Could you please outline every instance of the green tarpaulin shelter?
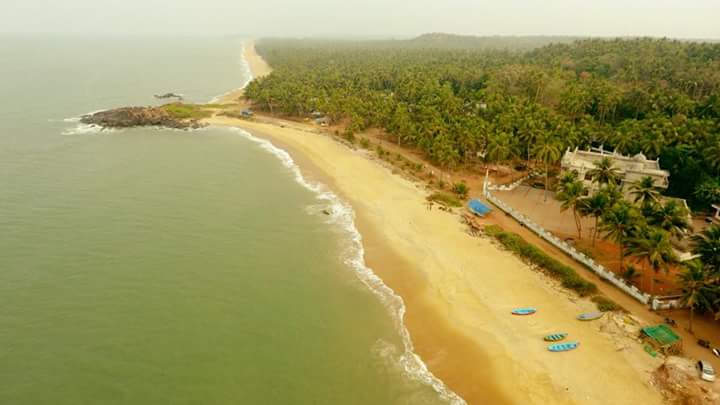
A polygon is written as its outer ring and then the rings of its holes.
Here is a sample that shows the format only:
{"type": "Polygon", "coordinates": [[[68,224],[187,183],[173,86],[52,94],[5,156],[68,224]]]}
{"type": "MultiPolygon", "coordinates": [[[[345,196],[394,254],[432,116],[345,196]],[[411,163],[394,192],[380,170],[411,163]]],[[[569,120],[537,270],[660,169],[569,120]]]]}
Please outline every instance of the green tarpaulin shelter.
{"type": "Polygon", "coordinates": [[[659,325],[642,328],[642,335],[656,348],[667,353],[676,354],[681,352],[682,348],[682,343],[681,339],[671,328],[666,325],[661,324],[659,325]]]}

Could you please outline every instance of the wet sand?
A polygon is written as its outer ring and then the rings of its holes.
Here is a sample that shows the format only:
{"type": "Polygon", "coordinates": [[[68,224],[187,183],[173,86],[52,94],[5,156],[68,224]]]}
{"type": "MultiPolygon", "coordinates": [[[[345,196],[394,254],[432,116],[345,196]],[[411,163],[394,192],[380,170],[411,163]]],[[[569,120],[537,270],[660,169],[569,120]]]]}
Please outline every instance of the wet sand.
{"type": "Polygon", "coordinates": [[[573,318],[579,313],[595,310],[594,304],[586,300],[576,300],[561,291],[543,275],[533,271],[515,256],[500,249],[489,240],[471,237],[464,232],[458,216],[437,210],[428,211],[424,200],[426,190],[397,175],[361,151],[354,150],[326,135],[314,133],[311,127],[296,123],[279,125],[217,117],[210,120],[211,124],[241,127],[288,150],[304,170],[312,172],[351,203],[356,212],[359,230],[363,234],[367,262],[378,275],[405,300],[407,307],[406,322],[418,353],[434,374],[470,403],[580,403],[587,404],[632,403],[654,404],[662,402],[659,394],[647,384],[649,373],[658,364],[637,345],[621,351],[591,323],[578,322],[573,318]],[[541,336],[558,331],[570,332],[570,340],[582,341],[580,349],[570,353],[554,354],[547,351],[541,336]],[[521,306],[537,306],[540,312],[532,317],[516,317],[509,315],[512,309],[521,306]]]}
{"type": "MultiPolygon", "coordinates": [[[[543,275],[534,271],[515,256],[500,249],[488,239],[472,237],[466,234],[457,214],[427,209],[425,202],[426,190],[398,175],[363,151],[352,149],[309,125],[275,119],[266,122],[241,120],[218,116],[208,120],[212,125],[240,127],[285,149],[292,155],[306,176],[325,183],[354,206],[358,228],[363,236],[367,264],[404,299],[407,309],[405,320],[418,354],[437,377],[471,404],[555,404],[662,403],[659,393],[648,384],[649,374],[659,363],[635,344],[620,349],[607,335],[598,332],[598,324],[577,322],[574,318],[578,313],[596,310],[594,304],[568,294],[543,275]],[[581,341],[580,348],[572,352],[556,354],[548,352],[542,336],[556,332],[568,332],[570,341],[581,341]],[[538,313],[530,317],[513,317],[509,311],[520,306],[538,306],[538,313]]],[[[254,47],[246,47],[246,56],[250,62],[255,58],[254,47]]]]}

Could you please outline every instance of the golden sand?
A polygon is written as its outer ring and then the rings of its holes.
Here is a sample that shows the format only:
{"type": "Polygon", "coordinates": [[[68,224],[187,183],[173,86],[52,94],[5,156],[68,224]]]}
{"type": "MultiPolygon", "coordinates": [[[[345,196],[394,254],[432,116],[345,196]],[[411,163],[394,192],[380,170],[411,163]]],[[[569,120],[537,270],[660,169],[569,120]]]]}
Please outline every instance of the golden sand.
{"type": "MultiPolygon", "coordinates": [[[[407,309],[405,321],[419,355],[435,375],[471,404],[661,404],[661,397],[648,383],[650,370],[659,365],[636,344],[619,348],[608,335],[598,332],[596,323],[575,321],[576,314],[596,310],[590,301],[572,298],[544,276],[532,270],[515,256],[500,249],[488,239],[472,237],[465,233],[457,215],[437,210],[428,210],[425,203],[426,190],[392,172],[365,152],[352,149],[307,125],[276,120],[266,123],[217,116],[207,121],[214,125],[240,127],[287,150],[298,163],[304,174],[324,182],[352,205],[356,213],[357,225],[363,237],[368,265],[404,299],[407,309]],[[549,353],[542,338],[545,334],[567,331],[570,341],[581,341],[580,349],[567,353],[549,353]],[[538,314],[528,317],[510,316],[511,309],[523,306],[537,306],[538,314]]],[[[246,47],[246,56],[250,62],[258,58],[253,47],[246,47]]]]}

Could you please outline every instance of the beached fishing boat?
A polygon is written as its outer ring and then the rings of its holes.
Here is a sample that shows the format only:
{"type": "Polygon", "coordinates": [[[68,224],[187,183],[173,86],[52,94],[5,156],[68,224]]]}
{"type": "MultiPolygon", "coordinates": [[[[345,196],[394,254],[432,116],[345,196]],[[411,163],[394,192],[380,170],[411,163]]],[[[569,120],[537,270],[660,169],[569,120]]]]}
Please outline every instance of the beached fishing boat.
{"type": "Polygon", "coordinates": [[[605,314],[602,312],[591,312],[593,313],[588,313],[582,314],[577,316],[577,319],[581,321],[590,321],[595,320],[600,318],[605,314]]]}
{"type": "Polygon", "coordinates": [[[530,315],[535,313],[537,309],[533,308],[518,308],[513,310],[512,309],[512,314],[515,315],[530,315]]]}
{"type": "Polygon", "coordinates": [[[552,352],[561,352],[568,351],[576,349],[579,345],[581,343],[577,342],[569,342],[565,343],[561,343],[553,344],[548,346],[548,350],[552,352]]]}
{"type": "Polygon", "coordinates": [[[557,342],[562,340],[569,335],[566,333],[554,333],[556,334],[551,334],[546,336],[543,338],[545,341],[552,342],[557,342]]]}

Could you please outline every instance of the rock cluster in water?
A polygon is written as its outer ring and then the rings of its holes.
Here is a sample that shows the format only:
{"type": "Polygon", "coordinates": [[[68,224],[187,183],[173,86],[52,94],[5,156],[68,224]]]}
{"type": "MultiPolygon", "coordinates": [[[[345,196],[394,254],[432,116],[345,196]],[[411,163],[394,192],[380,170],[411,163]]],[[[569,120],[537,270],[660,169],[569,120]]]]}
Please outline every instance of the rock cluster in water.
{"type": "Polygon", "coordinates": [[[107,128],[125,128],[145,126],[155,126],[176,129],[198,129],[206,125],[194,119],[182,119],[175,117],[165,110],[157,107],[122,107],[86,115],[81,118],[81,123],[96,125],[107,128]]]}

